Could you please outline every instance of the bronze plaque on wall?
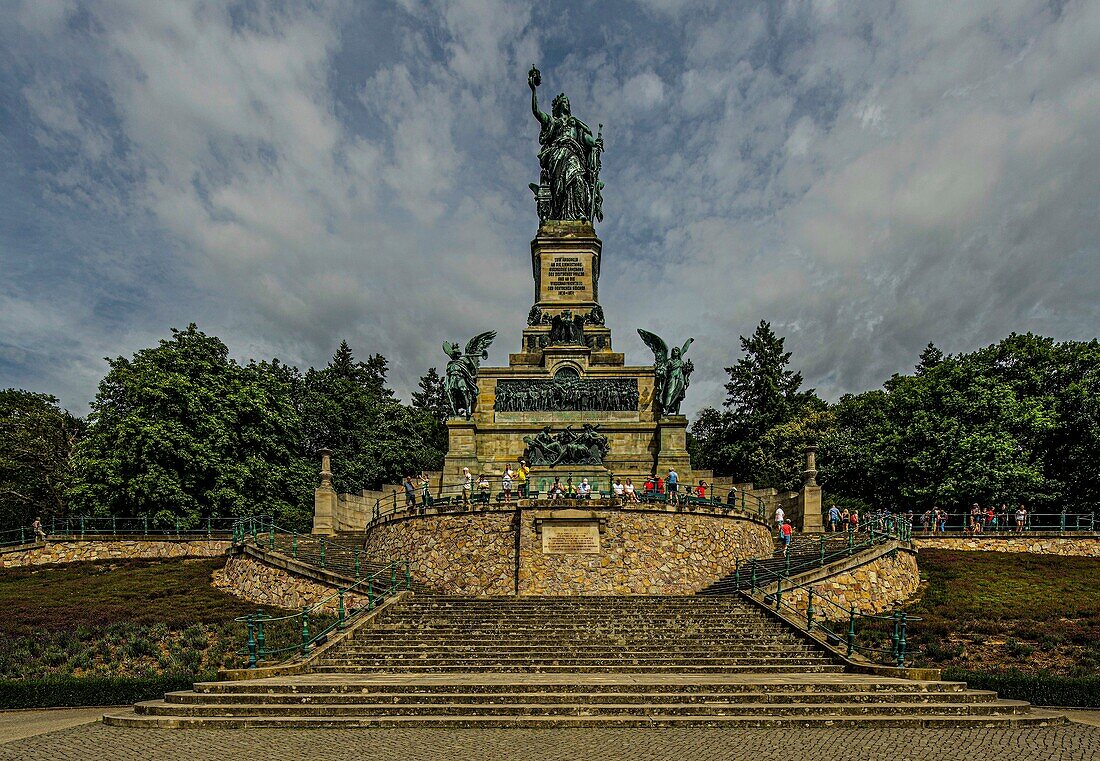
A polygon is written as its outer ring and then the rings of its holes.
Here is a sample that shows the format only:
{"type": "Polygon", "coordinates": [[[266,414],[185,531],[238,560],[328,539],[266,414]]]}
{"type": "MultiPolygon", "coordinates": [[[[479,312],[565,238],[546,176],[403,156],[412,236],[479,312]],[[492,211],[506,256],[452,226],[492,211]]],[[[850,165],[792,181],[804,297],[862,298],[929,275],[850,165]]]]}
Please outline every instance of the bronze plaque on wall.
{"type": "Polygon", "coordinates": [[[544,523],[541,528],[543,554],[598,554],[600,550],[600,539],[599,524],[596,520],[591,522],[549,523],[544,523]]]}

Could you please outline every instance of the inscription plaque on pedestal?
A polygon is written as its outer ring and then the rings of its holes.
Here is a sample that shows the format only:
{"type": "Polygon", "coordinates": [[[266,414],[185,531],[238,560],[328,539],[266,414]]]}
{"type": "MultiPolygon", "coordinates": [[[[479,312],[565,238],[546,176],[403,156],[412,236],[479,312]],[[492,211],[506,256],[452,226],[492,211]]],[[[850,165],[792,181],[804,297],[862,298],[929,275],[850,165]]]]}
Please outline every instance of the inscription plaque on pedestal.
{"type": "Polygon", "coordinates": [[[544,523],[541,529],[543,554],[598,554],[600,550],[600,540],[599,525],[597,521],[578,523],[574,522],[557,524],[551,523],[544,523]]]}

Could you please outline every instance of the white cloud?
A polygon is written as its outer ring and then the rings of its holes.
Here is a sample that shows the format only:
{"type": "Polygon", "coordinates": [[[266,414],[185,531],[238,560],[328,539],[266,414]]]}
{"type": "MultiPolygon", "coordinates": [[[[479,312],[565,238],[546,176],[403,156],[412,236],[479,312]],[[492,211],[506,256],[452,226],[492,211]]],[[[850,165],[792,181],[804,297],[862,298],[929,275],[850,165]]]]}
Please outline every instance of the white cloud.
{"type": "Polygon", "coordinates": [[[672,340],[694,333],[697,371],[688,406],[721,401],[722,370],[736,355],[738,338],[764,317],[785,331],[808,381],[832,395],[876,385],[893,372],[908,369],[929,339],[955,352],[1028,328],[1065,338],[1095,335],[1097,300],[1100,91],[1094,43],[1100,34],[1100,6],[1084,2],[842,3],[827,1],[741,4],[653,2],[614,17],[589,3],[551,10],[500,0],[358,4],[92,2],[80,5],[41,0],[0,21],[0,39],[16,62],[0,82],[0,95],[24,109],[26,125],[2,124],[19,170],[7,194],[32,199],[43,219],[64,219],[66,231],[0,229],[4,260],[28,245],[41,252],[37,270],[21,268],[4,293],[0,367],[19,367],[20,384],[64,377],[76,408],[91,394],[103,354],[127,353],[194,319],[242,352],[322,363],[344,336],[362,353],[380,351],[391,358],[399,387],[410,388],[428,365],[442,362],[438,344],[494,327],[500,331],[491,362],[515,350],[531,296],[527,243],[536,223],[526,184],[537,177],[535,133],[525,80],[532,61],[544,68],[543,100],[564,89],[582,120],[605,124],[605,262],[601,293],[618,348],[636,363],[649,357],[633,329],[646,325],[672,340]],[[65,347],[36,357],[65,356],[66,368],[28,369],[29,344],[65,347]],[[50,290],[72,295],[27,333],[28,320],[50,302],[50,290]],[[340,61],[348,48],[364,51],[352,67],[340,61]]]}

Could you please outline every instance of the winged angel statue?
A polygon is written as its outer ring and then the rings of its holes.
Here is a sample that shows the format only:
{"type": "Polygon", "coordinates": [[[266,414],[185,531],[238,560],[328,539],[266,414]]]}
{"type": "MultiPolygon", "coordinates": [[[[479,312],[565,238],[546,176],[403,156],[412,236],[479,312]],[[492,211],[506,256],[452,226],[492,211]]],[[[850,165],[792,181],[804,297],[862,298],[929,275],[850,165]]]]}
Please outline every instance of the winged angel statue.
{"type": "Polygon", "coordinates": [[[666,344],[658,335],[639,328],[638,333],[649,348],[653,351],[655,359],[655,386],[652,398],[654,406],[664,415],[678,415],[690,381],[690,375],[694,369],[693,363],[683,358],[694,339],[689,337],[682,347],[673,347],[670,354],[666,344]]]}
{"type": "Polygon", "coordinates": [[[487,331],[476,336],[467,343],[464,353],[459,350],[458,343],[443,342],[443,350],[450,359],[447,365],[444,385],[452,416],[463,416],[470,420],[478,394],[477,385],[477,377],[480,365],[480,360],[489,358],[487,349],[497,335],[495,331],[487,331]]]}

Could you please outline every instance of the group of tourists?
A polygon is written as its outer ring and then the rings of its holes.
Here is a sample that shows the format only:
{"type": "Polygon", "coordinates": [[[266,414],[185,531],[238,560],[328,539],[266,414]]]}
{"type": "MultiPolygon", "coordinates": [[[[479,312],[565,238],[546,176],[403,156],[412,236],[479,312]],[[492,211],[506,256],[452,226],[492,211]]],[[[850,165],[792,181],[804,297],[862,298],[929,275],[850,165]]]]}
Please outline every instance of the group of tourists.
{"type": "Polygon", "coordinates": [[[827,512],[826,519],[826,529],[830,532],[840,532],[844,531],[853,532],[858,532],[860,524],[860,515],[858,510],[850,510],[846,507],[842,508],[838,508],[836,504],[831,504],[827,512]]]}
{"type": "MultiPolygon", "coordinates": [[[[984,508],[978,503],[973,503],[968,512],[962,514],[962,527],[965,535],[971,536],[988,532],[1000,533],[1013,531],[1023,533],[1029,526],[1029,511],[1025,504],[1021,502],[1014,511],[1003,503],[997,507],[991,505],[984,508]]],[[[949,514],[939,506],[934,506],[922,514],[921,521],[924,533],[946,533],[949,520],[949,514]]]]}
{"type": "MultiPolygon", "coordinates": [[[[511,503],[514,494],[522,498],[527,496],[528,482],[531,467],[521,458],[514,470],[510,462],[506,465],[501,477],[502,498],[504,502],[511,503]]],[[[475,486],[475,480],[469,468],[464,466],[461,488],[463,506],[468,506],[471,502],[471,496],[475,486]]],[[[476,479],[476,486],[479,502],[488,504],[491,492],[491,485],[487,476],[482,472],[476,479]]]]}

